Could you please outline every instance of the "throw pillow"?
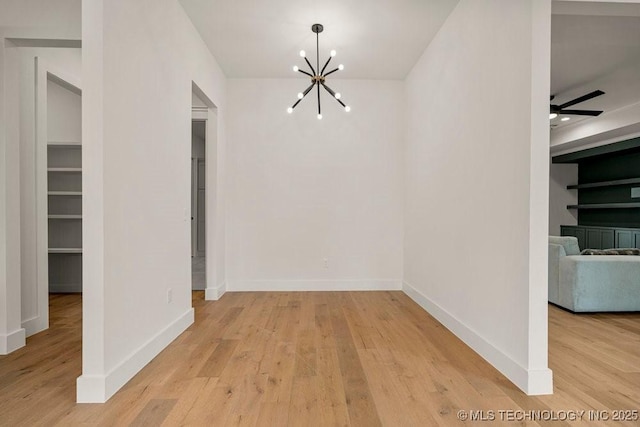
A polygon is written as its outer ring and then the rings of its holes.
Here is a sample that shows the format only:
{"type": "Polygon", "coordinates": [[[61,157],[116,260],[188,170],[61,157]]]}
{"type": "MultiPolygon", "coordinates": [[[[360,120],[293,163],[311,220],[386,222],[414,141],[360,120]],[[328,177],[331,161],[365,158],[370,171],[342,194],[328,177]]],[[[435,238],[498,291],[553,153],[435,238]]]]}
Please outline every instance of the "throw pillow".
{"type": "Polygon", "coordinates": [[[640,249],[632,248],[618,248],[616,249],[607,249],[603,250],[593,249],[586,249],[581,252],[581,255],[631,255],[640,256],[640,249]]]}

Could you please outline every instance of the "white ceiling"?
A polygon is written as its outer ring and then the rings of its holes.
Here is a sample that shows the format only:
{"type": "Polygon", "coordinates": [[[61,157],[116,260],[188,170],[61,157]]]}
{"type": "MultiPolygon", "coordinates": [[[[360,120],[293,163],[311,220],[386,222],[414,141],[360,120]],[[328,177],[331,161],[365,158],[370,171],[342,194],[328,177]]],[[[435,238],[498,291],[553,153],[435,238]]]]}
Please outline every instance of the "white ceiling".
{"type": "MultiPolygon", "coordinates": [[[[326,0],[322,1],[300,0],[274,0],[259,2],[255,0],[179,0],[227,76],[233,78],[282,78],[295,77],[291,66],[307,67],[297,53],[302,48],[315,66],[315,35],[309,30],[313,23],[322,23],[325,29],[320,35],[320,60],[322,64],[332,48],[339,52],[332,65],[344,63],[345,69],[335,77],[361,79],[404,79],[459,0],[326,0]]],[[[552,21],[551,74],[551,93],[556,95],[553,103],[560,104],[597,89],[603,90],[607,94],[575,106],[576,109],[602,109],[606,113],[640,101],[640,4],[554,1],[552,21]]],[[[551,124],[555,129],[591,119],[584,116],[568,116],[572,119],[565,123],[556,118],[551,124]]]]}
{"type": "MultiPolygon", "coordinates": [[[[572,4],[564,3],[562,8],[555,7],[552,19],[551,50],[551,93],[556,95],[553,104],[561,104],[598,89],[605,91],[604,95],[576,105],[571,108],[604,110],[606,113],[640,101],[640,15],[640,6],[596,3],[576,3],[572,4]]],[[[571,119],[567,122],[561,122],[559,118],[552,120],[552,127],[557,128],[573,125],[592,118],[585,116],[567,116],[571,119]]]]}
{"type": "Polygon", "coordinates": [[[552,93],[559,93],[590,82],[607,75],[621,67],[640,62],[640,17],[556,15],[552,19],[552,93]]]}
{"type": "Polygon", "coordinates": [[[227,76],[233,78],[292,78],[292,65],[305,66],[298,53],[301,49],[305,50],[315,66],[316,39],[310,28],[313,23],[324,24],[324,30],[320,35],[320,63],[325,61],[331,48],[339,52],[332,62],[345,64],[345,70],[340,73],[340,78],[369,79],[404,79],[455,6],[458,0],[273,0],[266,1],[248,0],[180,0],[183,7],[227,76]]]}

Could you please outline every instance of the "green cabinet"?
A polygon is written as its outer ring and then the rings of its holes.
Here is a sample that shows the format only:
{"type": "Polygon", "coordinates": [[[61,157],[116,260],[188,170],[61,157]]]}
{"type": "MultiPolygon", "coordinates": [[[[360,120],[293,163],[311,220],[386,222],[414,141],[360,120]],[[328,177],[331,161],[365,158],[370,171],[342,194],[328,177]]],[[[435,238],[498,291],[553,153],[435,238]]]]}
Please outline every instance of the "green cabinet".
{"type": "Polygon", "coordinates": [[[586,231],[587,238],[586,239],[586,248],[601,249],[611,248],[615,247],[614,236],[614,230],[609,229],[595,228],[587,228],[586,231]]]}
{"type": "Polygon", "coordinates": [[[626,229],[619,229],[621,230],[616,230],[615,235],[616,247],[621,248],[640,248],[640,230],[626,229]]]}
{"type": "Polygon", "coordinates": [[[608,227],[578,226],[561,226],[561,236],[572,236],[577,238],[580,249],[598,249],[621,248],[640,248],[640,229],[608,227]]]}

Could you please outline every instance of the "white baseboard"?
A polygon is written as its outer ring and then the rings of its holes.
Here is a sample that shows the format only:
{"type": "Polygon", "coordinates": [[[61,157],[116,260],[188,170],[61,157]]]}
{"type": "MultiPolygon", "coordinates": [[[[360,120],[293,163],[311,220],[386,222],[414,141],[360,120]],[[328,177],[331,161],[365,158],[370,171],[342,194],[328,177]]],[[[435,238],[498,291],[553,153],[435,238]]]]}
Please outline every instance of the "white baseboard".
{"type": "Polygon", "coordinates": [[[31,318],[22,322],[22,327],[25,329],[27,337],[31,336],[37,333],[47,329],[49,327],[47,319],[45,319],[41,316],[37,316],[32,318],[31,318]]]}
{"type": "Polygon", "coordinates": [[[26,345],[26,337],[24,327],[17,330],[8,334],[0,334],[0,355],[6,355],[26,345]]]}
{"type": "Polygon", "coordinates": [[[528,370],[512,359],[472,329],[420,292],[415,287],[404,281],[402,290],[413,300],[493,366],[528,395],[553,394],[552,371],[548,369],[540,370],[528,370]]]}
{"type": "Polygon", "coordinates": [[[402,290],[402,282],[399,280],[391,280],[383,279],[381,280],[258,280],[236,281],[229,281],[227,288],[228,291],[373,291],[402,290]]]}
{"type": "Polygon", "coordinates": [[[222,297],[226,291],[226,283],[221,283],[218,287],[214,287],[206,288],[205,291],[205,300],[215,301],[222,297]]]}
{"type": "Polygon", "coordinates": [[[83,375],[77,378],[77,403],[104,403],[187,328],[194,322],[194,310],[191,308],[127,357],[106,375],[83,375]]]}

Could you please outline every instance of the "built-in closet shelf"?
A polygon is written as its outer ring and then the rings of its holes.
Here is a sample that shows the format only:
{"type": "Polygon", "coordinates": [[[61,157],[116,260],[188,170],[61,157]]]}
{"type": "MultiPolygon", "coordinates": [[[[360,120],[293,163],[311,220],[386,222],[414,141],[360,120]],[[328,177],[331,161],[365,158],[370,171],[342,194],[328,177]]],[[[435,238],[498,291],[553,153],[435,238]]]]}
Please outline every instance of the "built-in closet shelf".
{"type": "Polygon", "coordinates": [[[51,254],[82,254],[82,248],[49,248],[48,251],[51,254]]]}
{"type": "Polygon", "coordinates": [[[48,217],[50,219],[82,219],[82,215],[76,214],[49,214],[48,217]]]}
{"type": "Polygon", "coordinates": [[[630,209],[640,208],[640,203],[635,202],[633,203],[612,203],[592,204],[588,204],[568,205],[566,209],[627,209],[632,208],[630,209]]]}
{"type": "Polygon", "coordinates": [[[48,144],[49,146],[68,147],[74,147],[81,148],[81,142],[79,141],[49,141],[48,144]]]}
{"type": "Polygon", "coordinates": [[[79,191],[49,191],[48,194],[50,196],[81,196],[83,192],[79,191]]]}
{"type": "Polygon", "coordinates": [[[75,172],[73,173],[79,172],[77,173],[82,172],[82,168],[76,167],[54,167],[46,169],[49,172],[75,172]]]}
{"type": "Polygon", "coordinates": [[[567,186],[567,189],[583,189],[598,188],[616,186],[625,185],[640,184],[640,178],[629,178],[631,179],[626,179],[606,181],[590,183],[571,185],[567,186]]]}

